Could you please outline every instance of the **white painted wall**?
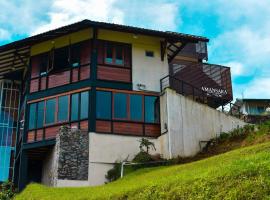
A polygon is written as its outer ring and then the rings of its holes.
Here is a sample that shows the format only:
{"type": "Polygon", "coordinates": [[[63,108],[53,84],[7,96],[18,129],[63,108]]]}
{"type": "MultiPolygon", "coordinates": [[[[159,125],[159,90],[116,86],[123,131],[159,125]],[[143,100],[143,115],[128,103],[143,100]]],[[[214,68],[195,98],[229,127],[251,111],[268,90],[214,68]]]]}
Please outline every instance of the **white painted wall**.
{"type": "Polygon", "coordinates": [[[246,124],[246,123],[239,119],[228,115],[216,110],[211,108],[206,105],[198,103],[188,98],[176,93],[175,91],[168,88],[165,92],[161,97],[161,108],[166,106],[166,110],[161,110],[161,121],[162,129],[164,129],[164,123],[167,123],[168,131],[167,135],[168,145],[169,158],[179,156],[192,156],[200,151],[199,141],[204,141],[219,136],[221,132],[227,132],[236,128],[241,127],[246,124]]]}
{"type": "Polygon", "coordinates": [[[132,46],[132,72],[133,86],[133,90],[138,90],[137,84],[143,84],[146,86],[145,90],[160,92],[160,79],[164,77],[169,74],[168,69],[169,69],[168,65],[168,62],[166,57],[165,56],[164,61],[161,61],[160,48],[160,43],[153,45],[134,43],[132,46]],[[149,50],[154,52],[154,57],[146,57],[145,54],[145,50],[149,50]]]}

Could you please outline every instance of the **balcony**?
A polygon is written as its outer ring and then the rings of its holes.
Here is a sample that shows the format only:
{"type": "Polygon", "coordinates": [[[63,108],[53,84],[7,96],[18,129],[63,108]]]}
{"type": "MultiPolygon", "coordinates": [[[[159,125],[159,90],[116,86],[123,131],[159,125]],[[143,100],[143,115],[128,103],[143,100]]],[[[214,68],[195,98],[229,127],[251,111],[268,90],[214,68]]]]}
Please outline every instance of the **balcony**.
{"type": "Polygon", "coordinates": [[[170,64],[170,75],[165,77],[160,80],[160,86],[162,91],[166,88],[170,88],[174,90],[178,93],[191,98],[196,101],[207,104],[211,107],[216,108],[224,105],[230,102],[233,98],[231,81],[230,68],[228,67],[217,65],[202,63],[198,63],[182,61],[177,61],[174,63],[170,64]]]}

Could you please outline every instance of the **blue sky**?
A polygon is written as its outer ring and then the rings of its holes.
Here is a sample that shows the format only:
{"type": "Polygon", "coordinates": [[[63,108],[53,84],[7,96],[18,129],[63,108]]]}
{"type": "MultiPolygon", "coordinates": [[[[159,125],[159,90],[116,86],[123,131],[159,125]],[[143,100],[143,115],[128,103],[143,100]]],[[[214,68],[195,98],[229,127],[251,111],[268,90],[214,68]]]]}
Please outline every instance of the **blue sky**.
{"type": "Polygon", "coordinates": [[[223,0],[180,0],[176,1],[168,0],[60,0],[0,0],[0,45],[32,35],[52,29],[87,18],[94,20],[119,23],[154,29],[176,31],[186,33],[206,36],[210,39],[209,46],[209,63],[213,63],[231,66],[234,94],[235,98],[244,96],[246,98],[270,98],[270,0],[223,0]]]}

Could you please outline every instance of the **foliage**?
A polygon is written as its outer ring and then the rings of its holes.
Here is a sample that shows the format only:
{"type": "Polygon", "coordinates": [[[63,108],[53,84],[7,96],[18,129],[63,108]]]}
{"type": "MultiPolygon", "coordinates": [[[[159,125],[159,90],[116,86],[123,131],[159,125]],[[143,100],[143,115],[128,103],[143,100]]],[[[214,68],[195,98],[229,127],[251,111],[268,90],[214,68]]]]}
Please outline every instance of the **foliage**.
{"type": "Polygon", "coordinates": [[[121,163],[115,163],[112,169],[109,170],[105,176],[106,179],[110,182],[117,180],[119,177],[120,179],[121,173],[121,163]]]}
{"type": "Polygon", "coordinates": [[[138,141],[140,142],[140,146],[139,147],[141,152],[144,152],[149,153],[150,148],[152,148],[152,150],[153,150],[157,151],[156,150],[154,143],[149,141],[149,140],[145,138],[142,138],[138,141]]]}
{"type": "Polygon", "coordinates": [[[39,200],[56,199],[60,200],[87,199],[169,199],[238,199],[270,199],[270,156],[269,152],[270,146],[270,142],[238,149],[233,151],[206,159],[191,163],[166,167],[150,168],[139,170],[126,176],[122,179],[102,186],[93,187],[71,188],[50,188],[36,184],[30,185],[19,195],[15,198],[19,200],[39,200]]]}
{"type": "Polygon", "coordinates": [[[13,183],[11,182],[5,182],[1,184],[0,187],[0,200],[9,200],[13,198],[15,194],[14,187],[13,183]]]}

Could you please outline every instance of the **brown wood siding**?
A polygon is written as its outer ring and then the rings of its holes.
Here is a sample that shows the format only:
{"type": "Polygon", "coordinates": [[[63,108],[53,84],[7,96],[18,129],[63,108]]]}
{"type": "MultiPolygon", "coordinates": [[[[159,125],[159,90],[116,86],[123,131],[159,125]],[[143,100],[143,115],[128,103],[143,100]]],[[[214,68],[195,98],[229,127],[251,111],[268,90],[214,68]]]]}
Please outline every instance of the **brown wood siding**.
{"type": "Polygon", "coordinates": [[[40,81],[41,85],[40,88],[41,90],[45,90],[46,88],[46,77],[42,77],[41,79],[41,83],[40,81]]]}
{"type": "Polygon", "coordinates": [[[120,68],[105,66],[98,66],[98,70],[97,75],[98,79],[105,80],[119,81],[124,82],[131,82],[131,78],[130,69],[124,68],[120,68]]]}
{"type": "Polygon", "coordinates": [[[28,143],[33,142],[34,142],[35,138],[35,131],[29,131],[27,134],[27,141],[28,143]]]}
{"type": "Polygon", "coordinates": [[[72,82],[77,82],[78,80],[78,68],[76,68],[72,70],[72,82]]]}
{"type": "Polygon", "coordinates": [[[69,83],[70,73],[70,71],[66,71],[58,73],[57,73],[49,76],[48,81],[49,81],[48,86],[48,88],[51,88],[67,84],[69,83]]]}
{"type": "Polygon", "coordinates": [[[55,138],[57,134],[59,131],[60,126],[52,126],[54,127],[49,127],[45,129],[45,139],[48,139],[55,138]]]}
{"type": "Polygon", "coordinates": [[[30,85],[30,93],[38,91],[39,87],[39,79],[33,79],[35,80],[31,80],[30,85]]]}
{"type": "Polygon", "coordinates": [[[80,72],[80,80],[84,80],[89,78],[90,76],[90,66],[83,66],[85,67],[81,67],[80,72]]]}
{"type": "Polygon", "coordinates": [[[153,136],[157,137],[161,135],[161,131],[160,124],[154,125],[156,124],[152,125],[146,124],[145,127],[145,135],[148,136],[153,136]]]}
{"type": "Polygon", "coordinates": [[[43,140],[43,129],[38,129],[40,130],[37,130],[36,136],[36,140],[39,141],[43,140]]]}
{"type": "Polygon", "coordinates": [[[88,130],[88,120],[83,120],[85,121],[81,121],[80,124],[80,129],[83,130],[88,130]]]}
{"type": "Polygon", "coordinates": [[[34,78],[39,76],[39,69],[40,71],[39,66],[40,62],[40,58],[39,56],[35,56],[31,58],[31,78],[34,78]]]}
{"type": "Polygon", "coordinates": [[[143,135],[143,126],[144,125],[135,123],[119,122],[113,122],[113,127],[114,133],[122,134],[135,135],[143,135]]]}
{"type": "Polygon", "coordinates": [[[111,133],[112,132],[111,127],[111,123],[112,122],[108,121],[97,120],[96,123],[96,132],[109,133],[111,133]]]}

